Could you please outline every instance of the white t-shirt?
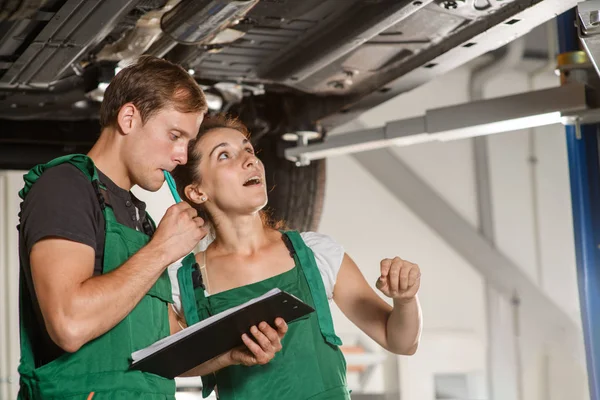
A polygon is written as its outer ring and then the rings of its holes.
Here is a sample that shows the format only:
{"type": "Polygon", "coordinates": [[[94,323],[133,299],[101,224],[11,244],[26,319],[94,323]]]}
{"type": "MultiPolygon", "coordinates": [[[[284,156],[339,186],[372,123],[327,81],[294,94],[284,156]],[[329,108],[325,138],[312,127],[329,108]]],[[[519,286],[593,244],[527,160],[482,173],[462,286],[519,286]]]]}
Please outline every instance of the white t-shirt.
{"type": "MultiPolygon", "coordinates": [[[[320,273],[328,299],[332,301],[333,295],[333,291],[337,277],[345,252],[343,247],[331,237],[327,235],[315,232],[302,232],[301,236],[307,246],[313,251],[318,269],[320,273]]],[[[181,304],[181,298],[177,276],[177,272],[182,264],[180,260],[168,266],[168,272],[171,283],[174,306],[178,313],[182,315],[181,304]]]]}

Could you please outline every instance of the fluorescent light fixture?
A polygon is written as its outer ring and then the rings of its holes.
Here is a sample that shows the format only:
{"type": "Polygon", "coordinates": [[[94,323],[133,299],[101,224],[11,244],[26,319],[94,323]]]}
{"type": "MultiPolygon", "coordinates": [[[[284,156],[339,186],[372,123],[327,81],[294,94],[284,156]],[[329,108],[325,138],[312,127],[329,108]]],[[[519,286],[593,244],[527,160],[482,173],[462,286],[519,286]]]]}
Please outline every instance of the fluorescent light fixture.
{"type": "Polygon", "coordinates": [[[331,156],[335,156],[359,152],[381,148],[389,146],[393,139],[386,136],[386,131],[384,127],[354,131],[343,134],[328,137],[323,143],[312,144],[307,146],[301,146],[290,148],[285,150],[285,157],[289,160],[296,160],[302,157],[306,160],[310,160],[319,159],[331,156]]]}
{"type": "Polygon", "coordinates": [[[585,85],[581,84],[570,84],[555,88],[536,91],[428,110],[425,115],[401,120],[390,121],[381,127],[342,133],[326,138],[325,142],[285,149],[285,157],[291,161],[320,159],[331,156],[353,153],[393,146],[406,146],[434,141],[448,141],[563,123],[568,118],[583,117],[587,120],[595,119],[600,121],[599,109],[588,108],[585,85]]]}
{"type": "MultiPolygon", "coordinates": [[[[306,160],[314,160],[333,156],[337,156],[372,150],[393,146],[407,146],[436,141],[444,142],[474,137],[532,128],[562,123],[562,117],[560,112],[552,112],[543,114],[529,116],[452,129],[435,133],[417,132],[404,136],[395,136],[393,131],[386,134],[384,128],[376,128],[340,134],[330,137],[323,143],[286,149],[285,155],[288,160],[296,160],[300,157],[306,160]]],[[[396,127],[403,125],[397,122],[396,127]]]]}
{"type": "Polygon", "coordinates": [[[431,135],[427,133],[419,133],[421,134],[416,134],[409,136],[400,137],[395,139],[390,140],[390,144],[398,147],[407,146],[423,143],[430,142],[432,141],[431,135]]]}
{"type": "Polygon", "coordinates": [[[431,139],[442,141],[448,141],[506,132],[526,129],[562,123],[561,112],[551,112],[549,113],[541,114],[501,121],[478,125],[455,129],[437,133],[430,135],[431,139]]]}

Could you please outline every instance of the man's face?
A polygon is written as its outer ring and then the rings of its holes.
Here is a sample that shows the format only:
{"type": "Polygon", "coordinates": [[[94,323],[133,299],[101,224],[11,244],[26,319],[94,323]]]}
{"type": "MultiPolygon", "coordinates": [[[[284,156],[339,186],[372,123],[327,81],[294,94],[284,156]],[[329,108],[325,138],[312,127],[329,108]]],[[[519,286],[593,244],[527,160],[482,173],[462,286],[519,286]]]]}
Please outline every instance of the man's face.
{"type": "Polygon", "coordinates": [[[188,142],[196,137],[203,118],[203,113],[182,113],[168,106],[152,116],[142,126],[141,119],[138,113],[136,126],[127,137],[127,143],[123,151],[123,157],[133,184],[137,184],[145,190],[158,191],[164,182],[163,170],[172,171],[176,166],[187,162],[188,142]]]}

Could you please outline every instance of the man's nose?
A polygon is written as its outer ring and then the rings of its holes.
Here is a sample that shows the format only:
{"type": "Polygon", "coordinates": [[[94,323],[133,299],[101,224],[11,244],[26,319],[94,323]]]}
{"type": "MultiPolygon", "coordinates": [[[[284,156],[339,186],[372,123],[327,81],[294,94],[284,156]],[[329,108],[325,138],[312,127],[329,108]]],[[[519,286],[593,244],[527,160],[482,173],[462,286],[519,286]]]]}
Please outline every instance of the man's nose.
{"type": "Polygon", "coordinates": [[[187,147],[183,148],[185,149],[177,149],[174,156],[174,160],[178,165],[182,165],[187,163],[187,147]]]}

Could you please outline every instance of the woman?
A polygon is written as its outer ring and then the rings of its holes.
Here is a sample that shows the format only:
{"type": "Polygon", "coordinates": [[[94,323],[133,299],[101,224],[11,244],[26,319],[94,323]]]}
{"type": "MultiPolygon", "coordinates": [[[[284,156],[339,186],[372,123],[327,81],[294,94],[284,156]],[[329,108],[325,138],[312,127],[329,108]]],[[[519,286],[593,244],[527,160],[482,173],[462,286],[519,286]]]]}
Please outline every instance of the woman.
{"type": "Polygon", "coordinates": [[[282,348],[270,363],[249,367],[239,365],[229,366],[210,376],[203,377],[205,398],[217,385],[220,399],[349,399],[346,383],[346,364],[339,347],[341,342],[334,332],[328,301],[334,301],[352,322],[385,349],[397,354],[413,355],[417,348],[421,330],[421,314],[417,294],[420,283],[419,266],[399,258],[381,260],[381,275],[375,286],[384,294],[393,299],[393,307],[382,300],[368,284],[354,262],[337,242],[325,235],[312,232],[281,232],[270,225],[262,211],[268,202],[264,169],[248,139],[248,131],[239,121],[222,116],[206,117],[196,140],[190,144],[187,164],[179,166],[172,172],[181,197],[198,210],[199,215],[211,223],[214,239],[204,251],[194,255],[202,275],[203,287],[195,290],[195,310],[184,312],[188,325],[247,301],[277,287],[298,297],[316,309],[315,313],[289,324],[287,333],[282,340],[282,348]]]}

